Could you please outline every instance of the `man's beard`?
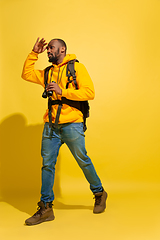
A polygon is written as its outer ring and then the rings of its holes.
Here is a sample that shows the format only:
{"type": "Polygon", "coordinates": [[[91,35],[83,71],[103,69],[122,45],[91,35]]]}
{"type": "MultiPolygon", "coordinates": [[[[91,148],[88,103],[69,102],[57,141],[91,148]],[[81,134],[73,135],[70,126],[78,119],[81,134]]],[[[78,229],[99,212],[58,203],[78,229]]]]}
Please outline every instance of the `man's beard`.
{"type": "Polygon", "coordinates": [[[54,57],[52,53],[49,53],[50,57],[49,55],[49,60],[47,61],[54,63],[52,64],[57,64],[58,60],[59,48],[56,53],[55,51],[55,55],[54,57]]]}
{"type": "Polygon", "coordinates": [[[57,56],[53,56],[51,53],[51,56],[50,56],[48,61],[54,63],[52,64],[56,64],[58,60],[58,57],[57,56]]]}

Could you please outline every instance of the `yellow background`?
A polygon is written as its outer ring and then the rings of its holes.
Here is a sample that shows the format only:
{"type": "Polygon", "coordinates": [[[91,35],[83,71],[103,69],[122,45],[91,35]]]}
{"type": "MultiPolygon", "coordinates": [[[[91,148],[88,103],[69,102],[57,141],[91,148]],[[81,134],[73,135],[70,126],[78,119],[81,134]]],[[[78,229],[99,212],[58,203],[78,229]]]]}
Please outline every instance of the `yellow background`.
{"type": "MultiPolygon", "coordinates": [[[[88,233],[84,220],[84,216],[77,209],[75,216],[71,210],[70,215],[76,220],[72,222],[73,226],[65,230],[67,234],[56,239],[97,239],[99,231],[93,233],[92,228],[96,228],[97,221],[102,235],[106,226],[105,235],[109,234],[109,239],[136,240],[160,239],[160,234],[158,230],[160,207],[159,208],[160,171],[160,85],[160,0],[83,0],[79,1],[69,0],[54,1],[30,0],[0,0],[0,157],[0,196],[2,209],[7,209],[8,214],[2,229],[3,240],[12,239],[32,239],[32,235],[29,231],[25,238],[21,227],[22,235],[17,235],[12,225],[17,212],[22,215],[18,223],[20,227],[24,219],[33,213],[36,202],[39,198],[41,179],[40,173],[41,163],[40,149],[41,145],[41,135],[43,127],[43,115],[47,106],[47,102],[41,96],[43,90],[41,86],[29,83],[21,79],[21,75],[23,64],[38,37],[43,37],[48,41],[54,38],[61,38],[66,41],[68,48],[68,53],[75,53],[78,60],[85,65],[94,83],[96,94],[94,101],[90,101],[91,110],[90,117],[87,121],[86,143],[87,151],[93,162],[105,188],[109,193],[108,207],[102,218],[98,215],[95,224],[90,217],[91,227],[88,233]],[[77,221],[79,214],[82,219],[84,232],[75,237],[70,233],[74,230],[74,234],[80,230],[77,221]],[[144,221],[147,229],[142,229],[139,224],[144,221]],[[10,222],[11,233],[6,230],[10,222]],[[8,212],[12,212],[12,222],[8,212]],[[146,223],[148,215],[150,220],[146,223]],[[150,230],[151,222],[153,225],[150,230]]],[[[83,212],[86,204],[92,205],[88,199],[92,198],[88,185],[76,163],[67,148],[63,146],[60,152],[57,167],[55,186],[55,191],[57,198],[57,206],[55,202],[55,210],[75,209],[74,204],[83,212]],[[72,203],[74,196],[78,196],[76,200],[72,203]],[[70,205],[66,202],[70,198],[70,205]]],[[[39,55],[39,60],[36,65],[36,69],[42,69],[49,65],[46,53],[39,55]]],[[[45,238],[44,228],[37,239],[45,238]]],[[[62,224],[59,216],[59,228],[62,224]]],[[[61,216],[64,222],[65,217],[61,216]]]]}

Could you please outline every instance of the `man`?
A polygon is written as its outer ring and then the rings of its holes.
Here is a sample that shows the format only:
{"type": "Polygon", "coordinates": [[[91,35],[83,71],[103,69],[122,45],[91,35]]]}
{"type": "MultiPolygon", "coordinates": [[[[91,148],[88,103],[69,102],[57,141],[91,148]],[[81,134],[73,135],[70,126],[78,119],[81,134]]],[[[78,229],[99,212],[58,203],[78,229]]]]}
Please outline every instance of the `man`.
{"type": "MultiPolygon", "coordinates": [[[[34,225],[46,221],[54,220],[54,215],[52,207],[52,203],[54,199],[53,187],[55,172],[55,166],[60,147],[64,143],[66,143],[81,169],[90,185],[90,188],[95,197],[95,201],[93,213],[100,213],[104,211],[106,207],[107,194],[104,190],[100,180],[90,159],[87,155],[85,147],[85,138],[83,128],[83,115],[80,110],[64,103],[59,110],[59,104],[55,104],[47,110],[44,116],[44,121],[45,123],[42,138],[42,148],[41,152],[43,160],[42,173],[41,200],[38,202],[39,210],[31,217],[24,222],[28,225],[34,225]],[[55,123],[58,110],[60,112],[57,126],[55,123]]],[[[75,101],[86,101],[94,98],[94,89],[92,81],[84,65],[78,62],[73,63],[76,73],[76,81],[79,89],[75,89],[75,82],[71,80],[66,89],[68,79],[66,75],[66,69],[69,61],[77,58],[74,54],[66,54],[67,47],[65,42],[61,39],[53,39],[47,44],[43,37],[40,41],[39,37],[34,46],[32,51],[28,56],[25,62],[22,74],[22,78],[25,80],[40,84],[44,87],[45,85],[44,74],[44,70],[35,70],[34,67],[35,63],[38,59],[38,55],[47,49],[48,58],[53,67],[49,70],[46,88],[46,93],[52,92],[49,98],[49,101],[60,100],[64,98],[75,101]]]]}

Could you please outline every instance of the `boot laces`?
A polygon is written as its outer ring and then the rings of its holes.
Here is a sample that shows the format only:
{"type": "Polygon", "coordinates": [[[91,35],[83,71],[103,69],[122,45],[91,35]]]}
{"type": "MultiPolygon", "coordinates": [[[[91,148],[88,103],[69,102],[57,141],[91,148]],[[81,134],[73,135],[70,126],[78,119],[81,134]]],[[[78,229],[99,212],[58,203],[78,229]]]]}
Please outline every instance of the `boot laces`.
{"type": "Polygon", "coordinates": [[[95,205],[100,205],[101,201],[102,195],[100,196],[96,196],[94,197],[95,201],[95,205]]]}
{"type": "MultiPolygon", "coordinates": [[[[33,216],[41,215],[39,216],[41,216],[43,212],[44,209],[46,209],[41,206],[39,206],[37,207],[37,211],[33,216]]],[[[51,201],[49,204],[49,208],[52,208],[53,205],[51,201]]]]}
{"type": "Polygon", "coordinates": [[[42,207],[38,207],[37,210],[37,212],[32,216],[35,216],[40,215],[41,217],[42,213],[42,207]]]}

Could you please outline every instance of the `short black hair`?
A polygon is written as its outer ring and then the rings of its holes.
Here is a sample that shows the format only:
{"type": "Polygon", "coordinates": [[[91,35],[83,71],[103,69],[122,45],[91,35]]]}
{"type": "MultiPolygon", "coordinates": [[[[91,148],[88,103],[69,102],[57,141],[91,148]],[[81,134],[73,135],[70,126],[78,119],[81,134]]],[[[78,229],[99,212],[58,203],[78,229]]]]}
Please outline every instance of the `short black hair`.
{"type": "Polygon", "coordinates": [[[65,47],[65,54],[67,50],[67,46],[64,40],[56,38],[57,39],[53,39],[53,40],[57,40],[62,46],[63,47],[65,47]]]}

